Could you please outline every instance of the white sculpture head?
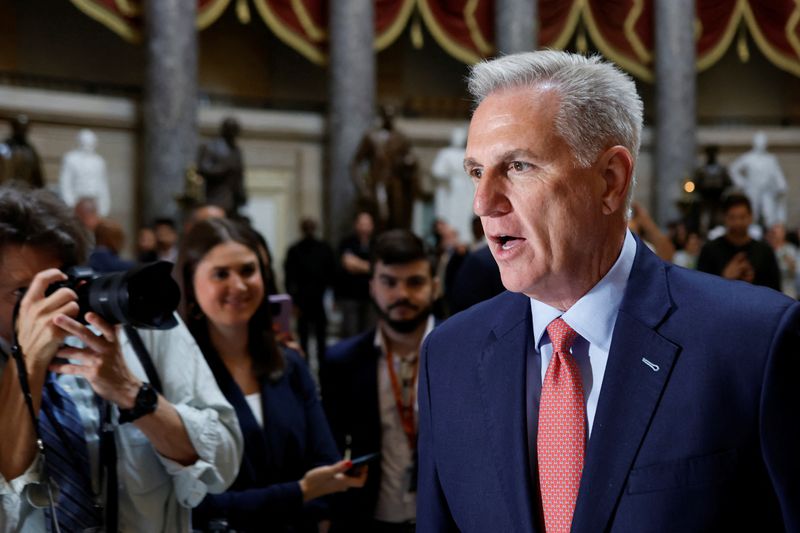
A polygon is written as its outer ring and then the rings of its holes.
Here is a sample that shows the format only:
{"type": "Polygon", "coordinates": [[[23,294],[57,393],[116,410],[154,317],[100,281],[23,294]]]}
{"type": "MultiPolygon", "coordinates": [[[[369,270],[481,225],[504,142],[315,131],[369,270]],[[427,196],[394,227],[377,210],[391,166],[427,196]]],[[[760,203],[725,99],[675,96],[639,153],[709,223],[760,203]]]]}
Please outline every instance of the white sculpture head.
{"type": "Polygon", "coordinates": [[[765,132],[761,131],[757,131],[753,137],[753,147],[755,151],[762,152],[766,151],[767,145],[767,136],[765,132]]]}
{"type": "Polygon", "coordinates": [[[79,132],[77,137],[79,146],[82,150],[87,151],[93,152],[96,148],[97,144],[97,137],[91,130],[85,129],[81,129],[79,132]]]}
{"type": "Polygon", "coordinates": [[[463,148],[466,144],[467,136],[467,127],[457,127],[452,130],[451,135],[451,146],[463,148]]]}

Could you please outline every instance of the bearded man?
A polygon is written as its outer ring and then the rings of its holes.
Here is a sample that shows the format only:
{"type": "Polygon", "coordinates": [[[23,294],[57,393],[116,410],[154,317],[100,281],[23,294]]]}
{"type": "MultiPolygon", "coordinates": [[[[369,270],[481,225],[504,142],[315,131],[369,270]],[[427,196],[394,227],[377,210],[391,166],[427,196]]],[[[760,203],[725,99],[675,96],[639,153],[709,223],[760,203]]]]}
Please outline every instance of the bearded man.
{"type": "Polygon", "coordinates": [[[342,341],[328,350],[322,376],[323,401],[335,439],[343,454],[355,458],[380,451],[380,459],[371,463],[368,480],[364,489],[341,497],[335,508],[335,531],[414,532],[416,516],[416,488],[417,378],[420,347],[425,337],[434,327],[432,308],[438,281],[420,238],[406,230],[392,230],[380,235],[376,241],[371,260],[370,294],[379,316],[377,327],[342,341]]]}

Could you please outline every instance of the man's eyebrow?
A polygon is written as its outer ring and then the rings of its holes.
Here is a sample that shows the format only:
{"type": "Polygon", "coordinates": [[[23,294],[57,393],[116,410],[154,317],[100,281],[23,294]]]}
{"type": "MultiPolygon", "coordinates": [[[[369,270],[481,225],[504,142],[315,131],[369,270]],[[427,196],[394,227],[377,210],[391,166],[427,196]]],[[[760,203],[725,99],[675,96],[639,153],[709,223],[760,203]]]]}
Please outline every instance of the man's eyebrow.
{"type": "Polygon", "coordinates": [[[525,149],[516,149],[504,153],[500,159],[504,161],[508,161],[522,157],[527,158],[538,158],[537,154],[529,150],[525,149]]]}
{"type": "Polygon", "coordinates": [[[477,166],[481,166],[474,159],[470,158],[465,158],[463,164],[464,170],[468,172],[470,168],[477,166]]]}

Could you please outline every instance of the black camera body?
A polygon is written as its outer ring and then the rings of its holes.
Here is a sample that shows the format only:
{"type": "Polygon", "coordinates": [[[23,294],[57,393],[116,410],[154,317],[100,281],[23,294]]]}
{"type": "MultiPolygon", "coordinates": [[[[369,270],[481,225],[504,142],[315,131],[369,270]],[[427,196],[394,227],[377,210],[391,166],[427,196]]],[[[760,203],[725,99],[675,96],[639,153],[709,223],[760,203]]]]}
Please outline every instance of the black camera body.
{"type": "Polygon", "coordinates": [[[88,267],[77,266],[64,270],[69,279],[51,284],[44,294],[49,295],[63,287],[71,289],[78,295],[79,320],[84,321],[85,314],[91,311],[96,313],[111,325],[122,324],[144,329],[170,329],[178,324],[173,314],[178,305],[180,294],[177,284],[171,276],[172,263],[160,261],[135,267],[129,271],[98,274],[88,267]]]}

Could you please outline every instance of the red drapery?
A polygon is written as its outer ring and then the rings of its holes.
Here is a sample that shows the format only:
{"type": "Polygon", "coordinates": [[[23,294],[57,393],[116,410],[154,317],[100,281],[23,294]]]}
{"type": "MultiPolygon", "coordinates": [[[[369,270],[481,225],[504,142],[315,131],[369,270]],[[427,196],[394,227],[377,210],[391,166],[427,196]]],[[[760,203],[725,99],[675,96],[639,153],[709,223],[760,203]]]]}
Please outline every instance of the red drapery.
{"type": "MultiPolygon", "coordinates": [[[[654,55],[653,0],[538,0],[539,42],[540,47],[562,48],[568,45],[577,31],[586,31],[599,51],[636,76],[646,80],[652,79],[654,55]]],[[[731,45],[739,29],[748,31],[758,47],[773,64],[800,77],[800,3],[795,0],[697,0],[695,26],[698,70],[706,69],[718,61],[731,45]]],[[[375,0],[376,47],[377,51],[389,45],[402,33],[415,10],[436,42],[455,58],[470,64],[494,53],[494,0],[375,0]]],[[[239,11],[248,12],[252,4],[268,27],[283,41],[315,63],[325,63],[327,56],[327,24],[329,0],[196,0],[198,4],[197,25],[201,29],[213,23],[233,1],[239,11]]],[[[126,38],[135,41],[141,37],[140,0],[70,0],[80,9],[126,38]]]]}

